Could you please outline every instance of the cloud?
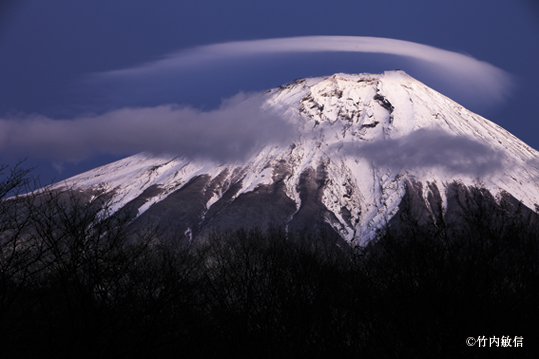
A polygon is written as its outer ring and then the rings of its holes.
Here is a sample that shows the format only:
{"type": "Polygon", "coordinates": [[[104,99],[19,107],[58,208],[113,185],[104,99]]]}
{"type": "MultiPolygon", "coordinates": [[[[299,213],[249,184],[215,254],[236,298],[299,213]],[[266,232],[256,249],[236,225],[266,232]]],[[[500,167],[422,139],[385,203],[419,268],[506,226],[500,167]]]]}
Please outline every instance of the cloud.
{"type": "Polygon", "coordinates": [[[241,93],[223,102],[222,106],[215,110],[206,112],[187,107],[172,105],[142,108],[124,108],[108,112],[101,115],[85,116],[67,120],[55,120],[41,115],[15,119],[0,119],[0,151],[14,155],[31,156],[57,161],[77,161],[101,153],[128,155],[145,151],[155,153],[169,153],[206,158],[218,161],[240,160],[245,158],[268,143],[280,144],[294,134],[293,126],[269,109],[263,109],[264,97],[259,95],[248,95],[241,93]]]}
{"type": "Polygon", "coordinates": [[[346,144],[339,151],[349,156],[357,156],[365,158],[372,162],[375,167],[388,167],[396,170],[426,168],[440,168],[455,174],[464,174],[484,176],[503,168],[504,155],[490,147],[467,137],[450,135],[440,130],[424,129],[419,129],[406,136],[398,138],[361,144],[346,144]]]}
{"type": "Polygon", "coordinates": [[[534,180],[539,182],[539,156],[535,155],[537,156],[533,158],[528,160],[526,164],[527,164],[527,167],[531,170],[530,172],[535,174],[536,175],[532,175],[533,180],[534,180]]]}
{"type": "Polygon", "coordinates": [[[156,80],[162,77],[163,81],[172,74],[179,71],[204,68],[229,60],[255,56],[266,56],[283,53],[344,52],[372,53],[402,56],[412,60],[430,79],[434,78],[435,82],[458,86],[470,96],[479,96],[485,101],[496,102],[505,98],[512,86],[511,76],[504,71],[490,64],[467,55],[413,42],[387,38],[351,36],[307,36],[301,37],[280,38],[222,43],[196,47],[171,54],[161,59],[134,67],[101,73],[94,76],[94,80],[113,82],[131,81],[136,78],[141,81],[155,84],[156,80]]]}
{"type": "MultiPolygon", "coordinates": [[[[76,161],[102,153],[126,155],[144,151],[157,153],[169,152],[224,161],[244,159],[265,144],[286,142],[295,132],[293,126],[271,111],[262,109],[263,97],[240,94],[226,102],[218,110],[202,111],[189,107],[176,105],[164,105],[149,107],[124,107],[96,115],[80,116],[71,119],[59,120],[39,115],[13,119],[0,119],[0,151],[13,155],[30,156],[49,159],[60,165],[62,161],[76,161]]],[[[159,60],[131,68],[106,72],[94,75],[93,79],[103,85],[122,83],[120,87],[111,86],[119,97],[126,91],[139,91],[141,98],[147,99],[150,87],[167,87],[175,73],[206,68],[222,61],[284,53],[343,52],[376,53],[404,56],[422,66],[427,63],[444,82],[458,81],[464,91],[483,94],[492,100],[498,101],[505,96],[511,77],[502,70],[466,55],[411,42],[384,38],[344,36],[309,36],[287,38],[231,42],[197,47],[169,55],[159,60]]],[[[478,162],[465,156],[462,148],[467,146],[485,156],[491,156],[479,145],[462,140],[439,138],[457,154],[444,165],[454,171],[467,171],[470,166],[477,164],[482,172],[495,162],[489,161],[478,162]]],[[[419,158],[418,165],[432,165],[440,159],[431,153],[413,155],[413,146],[401,140],[388,141],[393,147],[376,149],[376,144],[350,149],[372,156],[374,161],[394,165],[390,160],[377,156],[376,151],[389,151],[393,148],[403,147],[404,151],[396,153],[411,162],[419,158]]],[[[447,150],[440,147],[440,143],[430,143],[442,153],[447,150]]],[[[157,104],[151,101],[136,103],[140,105],[157,104]]],[[[433,142],[426,138],[427,143],[433,142]]]]}

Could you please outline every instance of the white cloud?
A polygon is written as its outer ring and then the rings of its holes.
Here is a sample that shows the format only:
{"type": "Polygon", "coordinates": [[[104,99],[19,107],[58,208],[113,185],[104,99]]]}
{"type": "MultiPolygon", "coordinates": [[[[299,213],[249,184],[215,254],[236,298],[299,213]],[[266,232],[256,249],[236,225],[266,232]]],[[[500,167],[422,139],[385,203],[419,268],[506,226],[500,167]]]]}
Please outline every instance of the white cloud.
{"type": "Polygon", "coordinates": [[[279,38],[258,40],[230,42],[201,46],[171,54],[161,59],[134,67],[97,74],[96,79],[118,81],[138,78],[144,81],[150,81],[161,76],[188,69],[209,66],[227,59],[242,58],[252,56],[265,56],[281,53],[344,52],[373,53],[403,56],[414,61],[432,76],[438,77],[439,81],[460,86],[463,90],[476,95],[480,92],[480,96],[484,99],[492,101],[500,101],[508,94],[512,82],[510,74],[490,64],[467,55],[413,42],[387,38],[352,36],[306,36],[302,37],[279,38]]]}
{"type": "Polygon", "coordinates": [[[126,155],[144,151],[159,153],[163,152],[208,158],[218,161],[225,161],[245,158],[268,143],[280,143],[289,139],[295,131],[290,124],[269,110],[262,110],[264,97],[256,95],[250,96],[240,93],[233,98],[226,100],[219,109],[206,112],[187,107],[172,105],[142,108],[124,108],[94,116],[85,116],[68,120],[56,120],[42,116],[36,116],[14,119],[0,119],[0,150],[5,153],[9,151],[11,155],[31,156],[58,161],[77,161],[99,153],[118,154],[126,155]]]}
{"type": "MultiPolygon", "coordinates": [[[[0,151],[21,157],[32,156],[58,161],[75,161],[101,153],[125,155],[146,151],[157,153],[169,152],[224,161],[245,158],[264,145],[271,143],[283,143],[289,140],[295,132],[293,126],[278,115],[267,110],[262,110],[263,97],[241,94],[223,103],[220,108],[212,111],[202,111],[176,105],[165,105],[150,107],[125,107],[97,115],[61,120],[40,116],[12,119],[0,119],[0,151]]],[[[225,59],[280,53],[339,52],[369,52],[405,56],[424,64],[431,64],[446,81],[467,80],[461,85],[465,91],[479,91],[492,100],[502,99],[511,80],[505,72],[489,64],[465,55],[411,42],[384,38],[341,36],[311,36],[234,42],[202,46],[172,54],[162,59],[133,68],[107,72],[96,75],[98,80],[125,82],[130,87],[145,90],[145,83],[157,85],[166,83],[175,71],[184,71],[194,67],[204,67],[225,59]],[[142,80],[133,86],[132,79],[142,80]]],[[[464,171],[471,165],[486,169],[494,162],[466,164],[466,157],[456,144],[472,150],[482,151],[480,147],[454,140],[447,140],[447,145],[456,149],[458,155],[454,161],[447,164],[454,171],[464,171]]],[[[432,163],[442,159],[429,154],[417,157],[421,163],[432,163]]],[[[376,156],[367,146],[359,150],[376,156]]],[[[395,146],[404,146],[406,155],[407,144],[395,142],[395,146]]],[[[385,158],[373,158],[383,162],[385,158]]],[[[408,161],[416,160],[409,156],[408,161]]]]}
{"type": "Polygon", "coordinates": [[[441,130],[427,129],[418,129],[410,134],[399,138],[360,144],[347,144],[338,151],[344,154],[351,156],[366,158],[378,167],[388,167],[398,171],[405,169],[430,168],[441,168],[451,173],[483,176],[500,170],[503,166],[504,155],[488,146],[472,139],[467,137],[450,135],[441,130]]]}

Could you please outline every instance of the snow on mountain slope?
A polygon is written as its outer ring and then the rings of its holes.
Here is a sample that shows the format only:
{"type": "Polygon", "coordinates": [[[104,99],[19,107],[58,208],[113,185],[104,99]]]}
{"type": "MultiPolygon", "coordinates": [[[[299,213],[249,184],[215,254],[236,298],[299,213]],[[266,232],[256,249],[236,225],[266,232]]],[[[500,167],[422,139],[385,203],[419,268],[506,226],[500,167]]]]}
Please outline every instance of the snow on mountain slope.
{"type": "Polygon", "coordinates": [[[437,184],[445,207],[447,201],[445,189],[455,181],[466,186],[482,185],[494,195],[507,192],[531,209],[539,209],[539,153],[497,125],[466,109],[399,70],[377,74],[338,74],[328,77],[301,79],[263,93],[265,109],[279,113],[299,130],[296,139],[288,146],[276,146],[269,144],[245,162],[217,163],[210,160],[190,160],[183,156],[138,154],[76,176],[54,186],[113,193],[115,201],[114,211],[138,199],[139,216],[169,197],[186,189],[188,184],[197,182],[200,204],[192,214],[179,214],[178,221],[185,220],[185,231],[201,230],[206,226],[238,220],[224,213],[228,210],[251,215],[256,224],[265,224],[253,211],[265,210],[255,206],[256,195],[262,195],[269,202],[275,201],[275,208],[266,214],[280,225],[300,227],[308,225],[309,221],[326,223],[348,241],[362,243],[373,238],[377,230],[394,216],[404,195],[407,181],[422,182],[423,198],[428,197],[429,184],[437,184]]]}

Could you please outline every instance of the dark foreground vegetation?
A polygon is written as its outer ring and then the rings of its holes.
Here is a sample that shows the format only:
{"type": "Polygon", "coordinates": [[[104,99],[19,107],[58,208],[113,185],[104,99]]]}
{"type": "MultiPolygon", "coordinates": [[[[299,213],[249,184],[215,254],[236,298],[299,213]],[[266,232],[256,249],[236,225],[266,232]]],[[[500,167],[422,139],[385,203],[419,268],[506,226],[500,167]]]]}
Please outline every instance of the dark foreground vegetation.
{"type": "MultiPolygon", "coordinates": [[[[323,233],[288,234],[281,230],[218,233],[190,245],[178,244],[173,238],[163,239],[159,230],[151,226],[132,229],[129,214],[107,215],[108,201],[98,197],[91,200],[73,192],[57,193],[36,192],[29,196],[20,196],[0,202],[0,357],[5,358],[210,358],[235,357],[272,358],[423,358],[536,357],[539,338],[539,227],[532,217],[502,215],[493,225],[490,214],[486,226],[481,213],[462,217],[466,224],[453,229],[450,225],[402,225],[398,234],[388,232],[365,248],[353,248],[337,245],[323,233]],[[466,338],[522,337],[523,347],[489,347],[466,346],[466,338]]],[[[0,185],[0,197],[26,189],[28,171],[6,171],[0,185]]]]}

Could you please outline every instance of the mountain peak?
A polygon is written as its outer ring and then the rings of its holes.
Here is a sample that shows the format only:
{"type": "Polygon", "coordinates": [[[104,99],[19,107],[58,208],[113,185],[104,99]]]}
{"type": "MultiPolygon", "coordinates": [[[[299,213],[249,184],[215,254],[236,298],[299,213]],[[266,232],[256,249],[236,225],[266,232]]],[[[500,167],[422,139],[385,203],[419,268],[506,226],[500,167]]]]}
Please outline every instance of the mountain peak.
{"type": "Polygon", "coordinates": [[[90,193],[107,192],[114,196],[116,209],[127,206],[136,210],[136,216],[145,220],[149,217],[165,223],[174,222],[178,233],[189,233],[190,238],[215,229],[231,229],[239,227],[266,227],[270,224],[280,225],[288,229],[323,228],[333,231],[347,241],[362,243],[369,240],[401,210],[404,196],[412,196],[427,217],[434,218],[435,207],[447,212],[455,200],[455,195],[480,184],[497,199],[508,196],[532,209],[539,208],[538,153],[500,127],[463,107],[400,70],[376,74],[350,74],[338,73],[331,76],[303,79],[266,91],[258,99],[284,119],[295,124],[299,134],[287,145],[267,145],[244,162],[216,163],[184,157],[136,155],[79,175],[55,186],[71,186],[90,193]]]}
{"type": "Polygon", "coordinates": [[[367,141],[394,139],[409,135],[416,130],[430,130],[443,132],[452,136],[466,137],[487,144],[495,149],[522,155],[528,159],[537,156],[537,152],[524,144],[502,128],[469,110],[410,76],[400,69],[374,74],[369,73],[353,74],[337,73],[331,76],[296,80],[289,84],[269,91],[267,103],[271,106],[294,117],[299,111],[299,116],[295,116],[300,126],[305,127],[305,119],[312,128],[331,127],[340,141],[358,140],[367,141]]]}
{"type": "MultiPolygon", "coordinates": [[[[374,128],[376,122],[387,129],[390,127],[407,132],[415,128],[425,127],[427,123],[414,115],[417,109],[414,103],[415,92],[421,91],[421,97],[427,96],[431,98],[429,102],[437,102],[444,97],[413,78],[400,69],[377,74],[366,73],[356,74],[337,73],[331,76],[297,80],[289,84],[273,90],[269,102],[273,105],[283,104],[288,108],[296,107],[299,99],[299,110],[316,124],[327,121],[333,123],[338,120],[346,125],[351,124],[364,125],[368,128],[374,128]],[[393,122],[398,117],[398,122],[393,122]]],[[[421,105],[421,100],[416,102],[421,105]]]]}

